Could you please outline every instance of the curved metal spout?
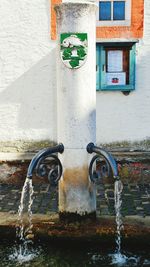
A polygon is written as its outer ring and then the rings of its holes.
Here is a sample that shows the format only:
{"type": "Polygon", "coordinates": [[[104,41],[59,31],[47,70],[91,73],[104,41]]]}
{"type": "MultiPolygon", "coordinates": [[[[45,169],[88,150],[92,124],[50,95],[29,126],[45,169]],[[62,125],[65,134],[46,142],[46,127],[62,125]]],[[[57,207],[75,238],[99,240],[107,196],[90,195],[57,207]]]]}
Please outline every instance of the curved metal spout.
{"type": "MultiPolygon", "coordinates": [[[[90,153],[90,154],[94,152],[95,153],[98,155],[103,157],[110,166],[113,174],[114,179],[119,180],[119,178],[117,164],[114,158],[109,152],[102,148],[96,146],[92,143],[89,143],[87,146],[87,152],[90,153]]],[[[94,162],[98,157],[99,156],[95,156],[91,162],[89,170],[90,176],[91,178],[92,172],[92,166],[94,162]]]]}
{"type": "MultiPolygon", "coordinates": [[[[27,174],[27,178],[28,178],[32,179],[33,172],[36,168],[40,161],[40,165],[42,163],[41,161],[46,158],[51,157],[56,160],[57,160],[57,164],[61,167],[61,171],[60,172],[62,171],[62,167],[59,159],[54,155],[51,154],[56,153],[63,153],[64,149],[64,148],[63,144],[60,144],[54,147],[45,148],[41,150],[35,155],[31,161],[29,166],[28,169],[27,174]]],[[[60,173],[59,177],[61,175],[60,173]]],[[[44,166],[45,168],[45,165],[44,166]]]]}

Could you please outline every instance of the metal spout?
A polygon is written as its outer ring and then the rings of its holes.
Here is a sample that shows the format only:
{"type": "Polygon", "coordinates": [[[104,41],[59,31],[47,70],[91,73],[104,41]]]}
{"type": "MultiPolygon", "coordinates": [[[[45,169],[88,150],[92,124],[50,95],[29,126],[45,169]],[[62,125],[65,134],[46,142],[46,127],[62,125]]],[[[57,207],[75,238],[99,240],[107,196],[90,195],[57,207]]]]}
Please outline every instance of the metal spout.
{"type": "Polygon", "coordinates": [[[92,143],[89,143],[87,146],[87,152],[91,154],[91,153],[95,153],[98,155],[96,156],[92,159],[89,169],[89,173],[91,178],[91,180],[93,180],[93,176],[92,171],[93,164],[98,157],[101,156],[105,159],[106,162],[110,165],[113,176],[115,180],[119,180],[119,178],[117,164],[114,158],[109,152],[102,148],[96,146],[92,143]]]}
{"type": "MultiPolygon", "coordinates": [[[[41,164],[44,162],[42,161],[49,157],[53,159],[53,162],[55,159],[55,168],[58,164],[60,168],[59,173],[57,179],[57,181],[60,177],[62,173],[62,166],[60,160],[57,158],[58,157],[52,154],[57,153],[63,153],[64,149],[64,147],[62,143],[61,143],[58,145],[53,147],[45,148],[39,151],[32,159],[28,168],[27,174],[27,178],[32,179],[33,173],[34,171],[37,167],[38,165],[38,168],[42,165],[43,170],[45,168],[45,164],[41,164]]],[[[42,176],[45,176],[43,175],[42,175],[42,171],[41,173],[41,177],[42,176]]],[[[52,170],[51,173],[52,175],[52,170]]],[[[41,171],[41,169],[39,170],[41,171]]],[[[45,174],[45,172],[43,173],[45,174]]]]}

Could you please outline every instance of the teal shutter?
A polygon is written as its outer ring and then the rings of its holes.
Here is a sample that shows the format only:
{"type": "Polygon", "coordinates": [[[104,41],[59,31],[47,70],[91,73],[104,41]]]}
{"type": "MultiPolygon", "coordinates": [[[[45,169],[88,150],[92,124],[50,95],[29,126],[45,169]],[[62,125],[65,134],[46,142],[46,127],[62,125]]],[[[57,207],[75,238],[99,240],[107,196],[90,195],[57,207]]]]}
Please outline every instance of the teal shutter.
{"type": "MultiPolygon", "coordinates": [[[[130,91],[135,89],[135,50],[136,46],[137,45],[133,44],[130,51],[129,68],[129,84],[125,85],[119,85],[121,86],[115,85],[107,85],[106,82],[106,58],[105,45],[103,44],[97,44],[96,49],[96,62],[97,66],[96,77],[96,90],[115,91],[130,91]]],[[[106,46],[108,46],[121,47],[119,46],[125,47],[125,44],[120,43],[114,44],[116,43],[107,43],[106,46]]],[[[128,43],[127,46],[129,46],[128,43]]]]}
{"type": "Polygon", "coordinates": [[[107,87],[106,86],[106,53],[103,46],[102,45],[100,50],[101,52],[101,73],[100,77],[101,81],[101,88],[107,87]]]}
{"type": "Polygon", "coordinates": [[[129,74],[130,72],[129,77],[129,82],[132,87],[135,88],[135,61],[136,49],[136,45],[133,45],[131,50],[130,51],[130,59],[129,74]]]}
{"type": "Polygon", "coordinates": [[[99,46],[96,46],[96,90],[99,90],[100,86],[100,64],[99,66],[100,60],[100,55],[99,46]]]}

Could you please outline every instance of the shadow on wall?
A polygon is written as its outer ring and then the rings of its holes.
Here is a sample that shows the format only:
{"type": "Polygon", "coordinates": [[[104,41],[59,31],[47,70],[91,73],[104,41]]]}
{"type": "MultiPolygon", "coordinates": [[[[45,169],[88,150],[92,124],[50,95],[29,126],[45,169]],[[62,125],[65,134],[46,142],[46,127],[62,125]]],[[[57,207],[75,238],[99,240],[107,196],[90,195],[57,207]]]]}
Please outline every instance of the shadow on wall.
{"type": "MultiPolygon", "coordinates": [[[[11,105],[14,106],[16,105],[18,109],[17,112],[17,127],[23,129],[37,129],[50,128],[50,125],[54,124],[56,120],[56,52],[54,47],[50,53],[37,63],[29,70],[25,73],[9,86],[2,92],[0,94],[0,105],[10,105],[11,110],[11,105]]],[[[12,111],[8,109],[8,113],[12,111]]]]}

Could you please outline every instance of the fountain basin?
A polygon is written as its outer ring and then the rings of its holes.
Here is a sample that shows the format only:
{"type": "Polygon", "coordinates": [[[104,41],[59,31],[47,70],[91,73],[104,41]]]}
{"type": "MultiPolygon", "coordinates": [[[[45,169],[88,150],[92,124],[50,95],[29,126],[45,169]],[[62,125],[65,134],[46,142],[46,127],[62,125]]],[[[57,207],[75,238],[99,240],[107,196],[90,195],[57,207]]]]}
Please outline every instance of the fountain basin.
{"type": "MultiPolygon", "coordinates": [[[[112,216],[102,216],[94,222],[87,220],[81,223],[77,222],[68,224],[60,221],[57,213],[53,213],[46,215],[38,214],[34,215],[32,220],[33,226],[33,236],[34,241],[40,240],[43,242],[52,242],[56,241],[59,243],[60,241],[67,242],[87,242],[106,245],[108,247],[115,247],[115,241],[116,231],[115,218],[112,216]]],[[[145,248],[150,245],[150,217],[143,218],[138,216],[128,216],[123,220],[124,224],[124,230],[122,230],[122,246],[125,248],[134,247],[145,248]]],[[[17,215],[13,215],[5,212],[6,213],[0,213],[0,239],[10,239],[14,240],[16,237],[16,229],[17,215]]]]}
{"type": "Polygon", "coordinates": [[[107,267],[126,266],[149,266],[150,262],[150,254],[148,250],[142,250],[132,249],[124,250],[122,254],[116,254],[112,248],[102,247],[96,245],[90,246],[86,243],[71,243],[59,242],[59,244],[54,242],[49,244],[48,243],[44,244],[39,242],[32,248],[32,252],[26,254],[22,256],[16,253],[14,248],[10,242],[5,242],[2,246],[0,243],[0,255],[2,262],[2,267],[7,267],[26,266],[31,267],[38,266],[40,267],[45,266],[50,267],[54,266],[69,267],[81,267],[85,266],[88,267],[92,266],[94,267],[103,266],[107,267]]]}

